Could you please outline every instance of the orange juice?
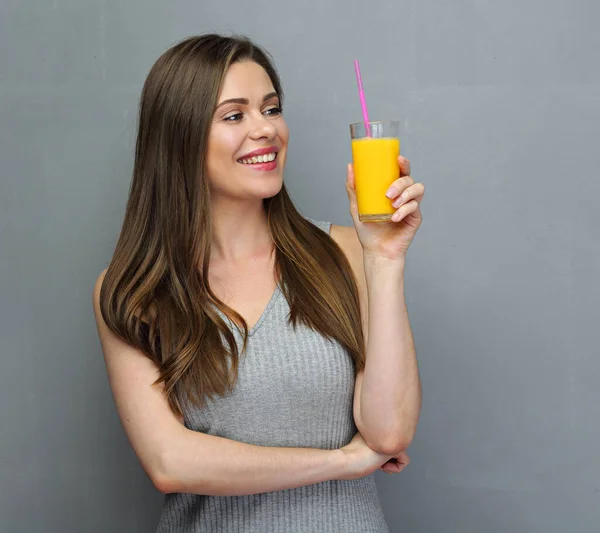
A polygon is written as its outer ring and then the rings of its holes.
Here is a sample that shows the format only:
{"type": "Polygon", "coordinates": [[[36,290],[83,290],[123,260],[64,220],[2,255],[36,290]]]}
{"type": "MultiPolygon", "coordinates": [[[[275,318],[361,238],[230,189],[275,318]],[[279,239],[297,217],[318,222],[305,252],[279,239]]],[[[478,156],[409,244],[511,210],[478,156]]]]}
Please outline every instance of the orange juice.
{"type": "Polygon", "coordinates": [[[392,207],[392,201],[385,196],[388,188],[399,176],[398,158],[400,149],[400,142],[398,138],[371,138],[352,139],[352,149],[356,192],[358,204],[359,217],[361,221],[380,221],[389,220],[396,209],[392,207]]]}

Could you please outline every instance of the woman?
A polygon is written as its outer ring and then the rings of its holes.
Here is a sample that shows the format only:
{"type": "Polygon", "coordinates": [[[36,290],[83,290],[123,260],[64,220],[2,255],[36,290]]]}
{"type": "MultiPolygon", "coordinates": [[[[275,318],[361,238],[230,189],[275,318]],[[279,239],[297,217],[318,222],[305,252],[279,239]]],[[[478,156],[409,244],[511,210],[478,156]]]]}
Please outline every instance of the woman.
{"type": "Polygon", "coordinates": [[[359,221],[351,165],[345,183],[355,227],[345,227],[308,219],[297,212],[282,182],[288,146],[288,130],[281,112],[282,94],[280,80],[267,54],[247,39],[208,35],[186,39],[163,54],[151,69],[142,92],[133,177],[122,230],[110,266],[99,276],[94,289],[94,310],[108,374],[119,416],[135,453],[156,487],[166,495],[158,532],[203,531],[235,532],[304,531],[387,532],[372,474],[377,469],[397,473],[409,462],[405,451],[414,436],[420,407],[420,384],[412,337],[404,301],[403,280],[405,254],[421,222],[420,203],[425,189],[409,177],[409,161],[400,157],[401,174],[392,187],[403,201],[397,222],[363,224],[359,221]]]}

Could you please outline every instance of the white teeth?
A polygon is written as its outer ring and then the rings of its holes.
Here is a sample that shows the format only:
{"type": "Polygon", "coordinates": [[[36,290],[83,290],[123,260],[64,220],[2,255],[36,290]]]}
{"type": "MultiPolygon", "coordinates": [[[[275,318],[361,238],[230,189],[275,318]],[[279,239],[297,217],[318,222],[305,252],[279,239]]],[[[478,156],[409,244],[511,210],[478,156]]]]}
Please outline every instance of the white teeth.
{"type": "Polygon", "coordinates": [[[276,153],[273,152],[268,154],[262,155],[248,159],[243,159],[237,160],[243,164],[249,164],[264,163],[274,161],[276,157],[276,153]]]}

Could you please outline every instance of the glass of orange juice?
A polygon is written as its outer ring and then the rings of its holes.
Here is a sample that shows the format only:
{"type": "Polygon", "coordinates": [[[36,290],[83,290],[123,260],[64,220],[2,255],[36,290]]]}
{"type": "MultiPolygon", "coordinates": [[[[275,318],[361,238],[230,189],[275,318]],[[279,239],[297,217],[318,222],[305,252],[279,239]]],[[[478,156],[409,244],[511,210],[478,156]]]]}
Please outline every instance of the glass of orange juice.
{"type": "Polygon", "coordinates": [[[385,195],[389,187],[399,176],[399,170],[398,157],[400,152],[399,121],[376,121],[368,123],[368,130],[364,123],[355,123],[350,126],[355,184],[358,206],[359,220],[372,222],[389,221],[396,210],[392,205],[392,200],[388,199],[385,195]]]}

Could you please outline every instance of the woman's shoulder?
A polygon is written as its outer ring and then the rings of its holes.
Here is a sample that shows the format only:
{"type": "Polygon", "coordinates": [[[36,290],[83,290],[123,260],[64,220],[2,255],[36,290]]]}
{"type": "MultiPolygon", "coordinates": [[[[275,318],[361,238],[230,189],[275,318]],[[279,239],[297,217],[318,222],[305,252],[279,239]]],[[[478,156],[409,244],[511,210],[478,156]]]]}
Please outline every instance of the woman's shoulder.
{"type": "Polygon", "coordinates": [[[359,265],[362,261],[362,247],[359,240],[354,226],[347,226],[334,224],[329,221],[315,219],[305,216],[306,219],[330,235],[331,237],[342,250],[350,262],[354,266],[359,265]]]}
{"type": "Polygon", "coordinates": [[[362,312],[363,316],[368,316],[367,298],[367,288],[363,260],[363,250],[354,225],[348,226],[333,224],[327,221],[321,221],[315,220],[305,217],[314,224],[328,232],[332,239],[338,246],[346,257],[354,274],[358,289],[362,312]]]}
{"type": "Polygon", "coordinates": [[[327,233],[330,234],[332,223],[327,221],[319,220],[314,219],[310,217],[304,216],[304,218],[327,233]]]}

